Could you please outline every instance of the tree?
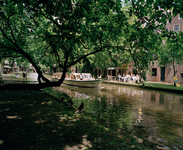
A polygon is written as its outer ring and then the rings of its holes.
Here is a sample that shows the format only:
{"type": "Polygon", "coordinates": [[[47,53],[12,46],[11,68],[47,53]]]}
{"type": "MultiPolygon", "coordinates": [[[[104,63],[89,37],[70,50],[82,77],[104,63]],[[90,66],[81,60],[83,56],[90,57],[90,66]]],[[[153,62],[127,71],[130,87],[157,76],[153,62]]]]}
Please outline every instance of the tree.
{"type": "Polygon", "coordinates": [[[134,63],[134,67],[136,71],[136,73],[140,74],[140,77],[144,80],[146,80],[146,72],[148,71],[150,62],[153,60],[152,54],[156,52],[157,48],[162,44],[161,36],[162,36],[160,32],[155,32],[155,30],[164,30],[165,26],[166,25],[160,26],[159,25],[156,20],[158,16],[162,15],[162,17],[159,21],[160,24],[170,17],[165,15],[163,17],[162,13],[164,13],[158,9],[151,9],[156,6],[155,2],[151,3],[148,1],[136,1],[132,0],[131,2],[126,9],[129,9],[125,13],[128,19],[128,25],[129,27],[127,31],[129,31],[125,34],[125,38],[122,41],[122,45],[124,45],[126,49],[126,53],[129,54],[127,58],[129,60],[133,61],[134,63]]]}
{"type": "MultiPolygon", "coordinates": [[[[154,54],[158,55],[158,53],[164,51],[164,53],[168,52],[169,50],[165,51],[165,50],[162,46],[164,37],[170,38],[170,34],[166,28],[166,23],[167,19],[170,23],[171,21],[172,16],[171,14],[171,10],[173,10],[174,17],[178,13],[182,14],[181,6],[183,2],[179,0],[177,1],[163,1],[165,0],[157,1],[138,1],[132,0],[131,3],[128,16],[133,16],[133,22],[132,20],[130,25],[132,25],[131,32],[126,38],[128,40],[124,43],[127,43],[127,48],[131,54],[132,59],[134,63],[135,68],[139,71],[140,76],[145,80],[146,80],[146,72],[149,68],[149,63],[153,60],[153,56],[154,54]],[[141,27],[143,24],[143,28],[141,27]]],[[[181,48],[180,46],[179,46],[181,42],[176,39],[180,39],[180,37],[174,34],[176,36],[172,37],[172,40],[167,40],[173,45],[174,49],[181,48]]],[[[177,63],[180,59],[180,55],[178,57],[178,53],[176,53],[177,61],[177,63]]],[[[175,54],[174,52],[173,59],[174,57],[173,62],[175,61],[175,54]]],[[[180,50],[179,50],[179,54],[182,54],[180,50]]]]}
{"type": "Polygon", "coordinates": [[[105,2],[91,1],[78,1],[74,3],[71,1],[53,1],[50,3],[43,1],[38,2],[30,1],[24,1],[10,2],[6,1],[1,4],[1,26],[0,31],[4,39],[1,43],[1,50],[7,50],[14,51],[22,55],[29,60],[29,61],[34,67],[41,78],[49,85],[52,83],[44,77],[38,65],[39,59],[45,57],[47,53],[52,56],[63,71],[63,75],[56,85],[60,85],[64,80],[67,69],[88,56],[105,50],[115,45],[110,43],[110,42],[118,39],[119,32],[122,26],[125,22],[125,15],[120,10],[121,6],[119,1],[116,2],[112,1],[105,2]],[[37,44],[41,43],[43,46],[31,48],[32,43],[37,44]]]}
{"type": "Polygon", "coordinates": [[[155,34],[151,34],[153,30],[158,28],[158,30],[164,31],[166,22],[171,17],[158,8],[161,6],[167,9],[174,7],[178,13],[180,9],[179,3],[168,2],[171,4],[166,6],[164,1],[136,1],[132,0],[128,9],[122,9],[121,0],[110,0],[106,1],[102,0],[98,1],[92,0],[78,0],[74,1],[70,0],[64,0],[60,1],[52,0],[47,1],[41,0],[37,1],[27,0],[19,0],[13,1],[5,0],[0,3],[1,8],[0,17],[1,18],[0,35],[1,39],[0,44],[0,48],[1,52],[6,52],[15,53],[15,55],[20,55],[28,60],[34,67],[39,75],[46,83],[44,86],[60,86],[64,79],[68,68],[76,64],[84,59],[87,60],[89,56],[99,53],[106,55],[105,51],[113,56],[118,51],[129,51],[131,54],[134,50],[138,51],[141,47],[143,51],[147,50],[149,55],[151,50],[159,44],[152,45],[155,43],[155,34]],[[49,66],[56,64],[63,69],[63,74],[61,78],[57,83],[53,83],[43,76],[41,69],[39,64],[47,64],[49,66]],[[132,24],[128,18],[132,18],[135,20],[132,24]],[[145,22],[147,25],[145,29],[142,26],[145,22]],[[149,45],[151,39],[154,43],[149,45]],[[159,21],[158,25],[154,22],[159,21]],[[49,58],[50,62],[47,61],[49,58]]]}
{"type": "MultiPolygon", "coordinates": [[[[166,66],[172,64],[173,72],[173,74],[172,79],[174,75],[175,77],[176,75],[176,64],[180,64],[182,63],[183,51],[183,47],[182,43],[183,41],[182,39],[183,33],[179,32],[178,33],[173,31],[169,31],[169,33],[167,33],[168,36],[169,37],[164,39],[164,44],[163,44],[161,49],[158,51],[158,55],[159,65],[162,66],[160,65],[166,66]]],[[[175,82],[174,81],[174,86],[176,86],[175,82]]]]}

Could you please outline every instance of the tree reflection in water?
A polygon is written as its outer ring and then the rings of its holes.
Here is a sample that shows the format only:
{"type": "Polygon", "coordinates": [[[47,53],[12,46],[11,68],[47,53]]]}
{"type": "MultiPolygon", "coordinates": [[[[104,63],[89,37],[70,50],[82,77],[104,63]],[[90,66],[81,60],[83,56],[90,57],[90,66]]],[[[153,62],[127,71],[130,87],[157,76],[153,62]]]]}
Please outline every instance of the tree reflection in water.
{"type": "Polygon", "coordinates": [[[154,142],[163,144],[173,148],[172,146],[176,147],[175,145],[178,143],[179,147],[183,146],[183,95],[179,94],[174,94],[165,92],[149,90],[133,87],[122,86],[106,84],[102,84],[102,89],[81,88],[70,86],[66,86],[64,85],[60,87],[46,89],[46,92],[59,98],[62,93],[64,93],[73,98],[75,108],[78,108],[82,101],[85,106],[85,111],[94,115],[109,122],[109,126],[115,130],[126,128],[138,136],[142,136],[154,142]]]}

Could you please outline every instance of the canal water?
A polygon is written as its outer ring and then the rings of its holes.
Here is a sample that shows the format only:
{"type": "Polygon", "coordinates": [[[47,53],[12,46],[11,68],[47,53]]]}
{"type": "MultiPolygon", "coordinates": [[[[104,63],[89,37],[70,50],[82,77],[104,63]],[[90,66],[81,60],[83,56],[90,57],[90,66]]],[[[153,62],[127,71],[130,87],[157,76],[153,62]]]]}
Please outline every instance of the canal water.
{"type": "Polygon", "coordinates": [[[161,144],[163,148],[168,149],[173,149],[177,150],[183,148],[183,94],[176,94],[165,92],[145,89],[141,88],[108,84],[102,83],[101,89],[86,88],[82,88],[71,86],[63,85],[60,87],[47,88],[44,91],[59,98],[63,92],[64,93],[71,97],[74,103],[74,107],[76,108],[83,102],[85,111],[94,115],[95,116],[105,120],[113,127],[121,129],[126,128],[135,135],[139,137],[144,137],[149,140],[153,142],[161,144]]]}

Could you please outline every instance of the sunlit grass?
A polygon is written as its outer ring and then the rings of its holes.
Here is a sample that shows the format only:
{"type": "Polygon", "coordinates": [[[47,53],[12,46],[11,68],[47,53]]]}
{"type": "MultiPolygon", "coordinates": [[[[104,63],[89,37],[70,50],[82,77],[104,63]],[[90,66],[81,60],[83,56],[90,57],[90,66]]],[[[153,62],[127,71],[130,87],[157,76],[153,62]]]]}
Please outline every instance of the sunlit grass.
{"type": "Polygon", "coordinates": [[[183,87],[177,87],[172,84],[172,85],[167,84],[155,83],[150,83],[146,82],[144,85],[146,86],[144,87],[149,87],[163,89],[167,89],[178,90],[182,90],[183,92],[183,87]]]}

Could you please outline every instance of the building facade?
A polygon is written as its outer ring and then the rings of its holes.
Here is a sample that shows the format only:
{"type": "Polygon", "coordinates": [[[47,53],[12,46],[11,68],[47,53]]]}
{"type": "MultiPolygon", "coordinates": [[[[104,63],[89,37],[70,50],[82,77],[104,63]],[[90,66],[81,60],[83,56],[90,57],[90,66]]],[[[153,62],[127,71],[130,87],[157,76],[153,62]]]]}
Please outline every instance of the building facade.
{"type": "Polygon", "coordinates": [[[170,23],[171,22],[167,22],[166,28],[167,26],[168,31],[174,31],[178,32],[179,31],[183,31],[183,20],[180,16],[180,14],[179,14],[174,17],[172,17],[172,22],[170,23]]]}
{"type": "MultiPolygon", "coordinates": [[[[159,66],[159,64],[157,60],[153,60],[155,61],[151,62],[150,66],[150,70],[147,74],[147,76],[146,76],[148,81],[159,82],[174,83],[174,70],[172,66],[173,65],[167,65],[166,67],[162,66],[159,66]]],[[[176,76],[178,80],[179,83],[182,84],[183,84],[183,65],[181,64],[176,64],[175,66],[176,76]]]]}
{"type": "MultiPolygon", "coordinates": [[[[159,82],[174,83],[174,71],[173,66],[174,65],[170,64],[166,66],[159,66],[158,62],[159,61],[155,60],[150,64],[150,70],[147,74],[147,80],[150,81],[159,82]]],[[[168,31],[173,31],[177,32],[179,31],[183,31],[183,20],[180,16],[180,14],[179,14],[174,17],[172,17],[172,22],[167,22],[166,28],[167,26],[168,31]]],[[[177,79],[180,84],[183,84],[183,63],[181,64],[175,64],[175,70],[177,79]]]]}

